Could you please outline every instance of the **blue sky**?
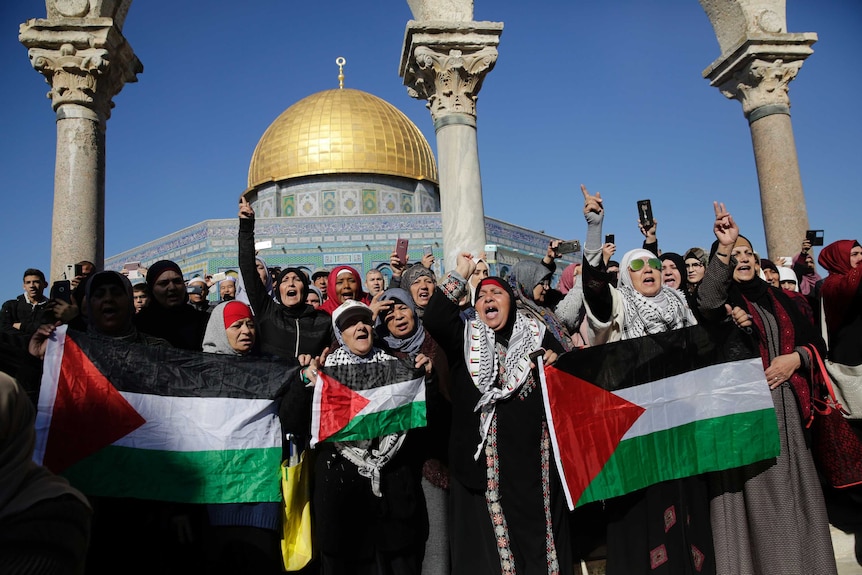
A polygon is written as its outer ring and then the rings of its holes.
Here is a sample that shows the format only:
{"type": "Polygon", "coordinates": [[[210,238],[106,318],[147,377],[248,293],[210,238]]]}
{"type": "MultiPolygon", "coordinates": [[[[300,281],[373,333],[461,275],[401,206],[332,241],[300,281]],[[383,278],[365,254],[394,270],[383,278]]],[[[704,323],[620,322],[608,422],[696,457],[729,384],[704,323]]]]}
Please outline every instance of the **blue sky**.
{"type": "MultiPolygon", "coordinates": [[[[607,211],[605,232],[615,233],[620,252],[640,244],[636,221],[636,200],[651,197],[663,250],[681,252],[694,245],[710,245],[713,200],[723,200],[757,249],[764,250],[758,187],[748,126],[738,102],[726,99],[700,75],[721,54],[710,23],[696,0],[541,1],[475,0],[475,19],[505,22],[496,68],[487,76],[478,101],[478,139],[486,215],[566,239],[585,237],[579,183],[603,194],[607,211]]],[[[435,148],[432,122],[423,102],[409,98],[397,73],[405,27],[411,16],[406,1],[325,1],[251,0],[247,2],[140,0],[133,3],[123,31],[145,67],[137,83],[127,85],[117,97],[107,131],[106,255],[112,255],[206,219],[235,217],[253,149],[268,125],[287,107],[309,94],[337,87],[336,57],[346,57],[346,86],[370,92],[392,103],[413,119],[435,148]]],[[[857,203],[862,175],[862,77],[858,70],[862,47],[862,5],[856,0],[787,1],[788,31],[818,33],[820,39],[790,89],[792,119],[811,227],[825,229],[826,241],[861,237],[857,203]]],[[[18,24],[46,14],[44,1],[18,0],[0,6],[0,58],[4,88],[0,93],[0,165],[5,209],[0,239],[4,275],[0,279],[0,300],[14,297],[21,289],[20,275],[26,267],[49,268],[56,125],[43,77],[31,68],[25,48],[17,41],[18,24]]]]}

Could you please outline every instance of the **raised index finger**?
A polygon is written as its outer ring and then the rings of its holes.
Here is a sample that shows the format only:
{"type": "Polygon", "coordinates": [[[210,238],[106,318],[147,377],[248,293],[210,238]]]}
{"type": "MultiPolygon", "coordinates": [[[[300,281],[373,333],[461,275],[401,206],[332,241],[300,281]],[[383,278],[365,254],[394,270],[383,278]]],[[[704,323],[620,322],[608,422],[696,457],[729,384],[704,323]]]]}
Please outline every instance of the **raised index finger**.
{"type": "Polygon", "coordinates": [[[586,187],[584,184],[581,184],[580,187],[583,194],[585,200],[586,200],[590,197],[586,187]]]}

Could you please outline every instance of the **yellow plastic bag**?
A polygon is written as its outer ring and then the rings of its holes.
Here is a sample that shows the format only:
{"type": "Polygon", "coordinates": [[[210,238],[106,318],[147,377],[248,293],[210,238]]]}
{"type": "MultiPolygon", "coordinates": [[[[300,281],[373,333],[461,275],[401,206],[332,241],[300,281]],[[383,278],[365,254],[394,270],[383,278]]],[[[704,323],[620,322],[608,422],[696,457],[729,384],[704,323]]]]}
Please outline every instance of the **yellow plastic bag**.
{"type": "Polygon", "coordinates": [[[312,468],[311,459],[306,450],[300,454],[298,463],[291,466],[287,460],[283,462],[281,468],[283,501],[283,531],[281,545],[284,567],[286,571],[296,571],[302,569],[312,560],[314,553],[311,510],[310,505],[310,477],[312,468]]]}

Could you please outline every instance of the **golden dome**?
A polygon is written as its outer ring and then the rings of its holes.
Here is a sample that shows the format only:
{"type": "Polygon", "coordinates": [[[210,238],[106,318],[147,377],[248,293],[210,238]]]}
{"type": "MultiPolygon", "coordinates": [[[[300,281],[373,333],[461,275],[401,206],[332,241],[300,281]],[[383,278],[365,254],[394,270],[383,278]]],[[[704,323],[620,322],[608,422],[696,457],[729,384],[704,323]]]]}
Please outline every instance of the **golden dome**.
{"type": "Polygon", "coordinates": [[[248,187],[252,189],[267,182],[312,175],[346,173],[361,173],[400,176],[418,180],[437,182],[436,164],[430,146],[420,131],[403,113],[387,102],[366,92],[353,89],[333,89],[311,95],[290,106],[267,129],[256,146],[249,168],[248,187]]]}

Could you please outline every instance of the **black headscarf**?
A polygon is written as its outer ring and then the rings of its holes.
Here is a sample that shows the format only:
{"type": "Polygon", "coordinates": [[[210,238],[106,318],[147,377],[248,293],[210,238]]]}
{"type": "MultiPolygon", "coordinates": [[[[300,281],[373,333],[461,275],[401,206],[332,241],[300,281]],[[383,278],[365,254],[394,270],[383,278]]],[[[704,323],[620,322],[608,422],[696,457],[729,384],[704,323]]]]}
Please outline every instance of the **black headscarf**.
{"type": "Polygon", "coordinates": [[[308,278],[300,268],[289,267],[283,269],[278,275],[273,286],[273,294],[277,302],[283,306],[295,308],[302,308],[306,306],[305,300],[309,291],[309,282],[308,278]],[[302,284],[302,291],[299,303],[293,306],[286,306],[281,298],[280,284],[287,274],[292,272],[298,277],[302,284]]]}
{"type": "Polygon", "coordinates": [[[679,286],[675,289],[685,292],[687,290],[688,284],[686,270],[684,260],[682,256],[673,252],[664,252],[659,258],[662,262],[669,260],[673,262],[679,272],[680,278],[679,286]]]}

